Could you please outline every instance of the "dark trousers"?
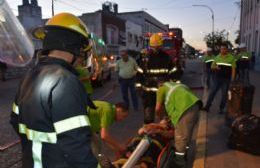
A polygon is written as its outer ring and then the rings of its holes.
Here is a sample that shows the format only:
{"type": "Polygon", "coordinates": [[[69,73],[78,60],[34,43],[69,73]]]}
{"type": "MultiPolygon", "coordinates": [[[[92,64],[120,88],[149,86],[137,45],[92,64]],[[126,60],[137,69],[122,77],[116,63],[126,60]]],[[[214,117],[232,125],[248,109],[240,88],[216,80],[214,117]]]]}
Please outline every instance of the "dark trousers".
{"type": "Polygon", "coordinates": [[[121,91],[123,99],[127,106],[129,106],[129,101],[128,90],[130,90],[130,92],[131,96],[134,109],[138,109],[138,100],[135,87],[135,79],[134,77],[129,79],[124,79],[120,77],[119,78],[119,82],[121,89],[121,91]]]}
{"type": "Polygon", "coordinates": [[[242,68],[238,70],[237,80],[247,83],[245,82],[249,82],[250,78],[249,80],[249,68],[246,68],[242,69],[242,68]]]}
{"type": "Polygon", "coordinates": [[[207,71],[205,75],[206,77],[205,81],[206,79],[206,86],[208,90],[212,85],[214,78],[213,74],[214,75],[211,71],[210,71],[207,71]]]}
{"type": "Polygon", "coordinates": [[[237,64],[237,68],[236,72],[237,70],[236,80],[237,80],[241,81],[245,83],[249,82],[249,75],[250,65],[250,61],[238,61],[237,64]]]}
{"type": "Polygon", "coordinates": [[[1,80],[4,81],[6,80],[5,76],[6,70],[5,68],[0,68],[1,80]]]}
{"type": "Polygon", "coordinates": [[[220,107],[220,111],[223,111],[226,105],[227,101],[229,87],[230,83],[230,79],[220,78],[215,78],[213,84],[212,88],[210,88],[209,96],[205,107],[208,109],[209,109],[218,91],[221,89],[222,93],[220,107]]]}

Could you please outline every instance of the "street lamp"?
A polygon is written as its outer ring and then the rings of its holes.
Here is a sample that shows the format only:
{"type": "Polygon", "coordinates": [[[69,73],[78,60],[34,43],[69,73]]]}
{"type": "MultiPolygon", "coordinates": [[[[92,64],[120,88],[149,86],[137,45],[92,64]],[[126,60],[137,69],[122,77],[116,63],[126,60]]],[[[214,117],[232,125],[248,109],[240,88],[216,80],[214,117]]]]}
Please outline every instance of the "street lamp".
{"type": "Polygon", "coordinates": [[[198,7],[203,7],[209,9],[212,15],[212,30],[213,44],[212,42],[213,48],[213,52],[215,50],[215,46],[214,31],[214,12],[212,8],[206,5],[193,5],[191,6],[198,7]]]}
{"type": "Polygon", "coordinates": [[[52,16],[54,16],[54,0],[52,0],[52,16]]]}

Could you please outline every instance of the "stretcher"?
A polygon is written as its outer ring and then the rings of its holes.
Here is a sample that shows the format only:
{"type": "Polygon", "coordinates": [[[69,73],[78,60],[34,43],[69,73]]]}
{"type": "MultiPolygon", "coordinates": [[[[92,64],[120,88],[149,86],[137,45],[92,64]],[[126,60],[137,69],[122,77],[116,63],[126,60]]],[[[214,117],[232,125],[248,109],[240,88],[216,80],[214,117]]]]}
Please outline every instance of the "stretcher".
{"type": "Polygon", "coordinates": [[[166,142],[164,141],[162,137],[158,136],[153,137],[144,135],[146,136],[139,136],[132,139],[131,141],[128,145],[127,151],[123,157],[112,163],[115,168],[132,168],[136,167],[141,168],[166,168],[167,166],[170,162],[174,155],[174,150],[172,146],[170,141],[166,142]]]}

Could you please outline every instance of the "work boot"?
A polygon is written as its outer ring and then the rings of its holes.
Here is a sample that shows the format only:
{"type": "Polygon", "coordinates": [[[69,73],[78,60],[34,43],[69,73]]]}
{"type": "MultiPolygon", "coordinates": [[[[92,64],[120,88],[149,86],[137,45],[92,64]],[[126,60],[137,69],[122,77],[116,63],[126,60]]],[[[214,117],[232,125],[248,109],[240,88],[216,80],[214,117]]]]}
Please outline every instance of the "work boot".
{"type": "Polygon", "coordinates": [[[185,168],[186,166],[185,154],[184,153],[182,154],[176,154],[175,152],[175,156],[172,163],[170,168],[185,168]]]}
{"type": "Polygon", "coordinates": [[[189,160],[188,159],[188,151],[190,147],[188,146],[186,146],[186,152],[184,156],[185,161],[189,160]]]}

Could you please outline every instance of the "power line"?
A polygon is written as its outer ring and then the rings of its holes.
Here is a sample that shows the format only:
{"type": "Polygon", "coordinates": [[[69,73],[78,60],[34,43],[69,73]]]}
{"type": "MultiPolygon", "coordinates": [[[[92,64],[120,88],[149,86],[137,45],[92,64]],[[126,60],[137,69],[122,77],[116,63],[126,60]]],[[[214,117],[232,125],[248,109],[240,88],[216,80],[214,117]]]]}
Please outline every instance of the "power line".
{"type": "MultiPolygon", "coordinates": [[[[160,4],[161,7],[168,6],[171,4],[176,2],[180,0],[170,0],[164,3],[160,4]]],[[[158,5],[154,7],[155,9],[158,5]]],[[[149,9],[151,9],[150,7],[149,9]]],[[[153,7],[152,6],[152,8],[153,8],[153,7]]]]}
{"type": "Polygon", "coordinates": [[[77,1],[79,3],[84,4],[82,3],[94,6],[101,5],[102,3],[100,0],[100,4],[96,2],[91,2],[84,0],[84,2],[83,2],[80,0],[74,0],[72,1],[77,1]]]}
{"type": "Polygon", "coordinates": [[[233,21],[228,30],[231,30],[233,27],[237,18],[239,13],[239,9],[238,8],[235,14],[235,18],[234,16],[233,21]]]}
{"type": "Polygon", "coordinates": [[[70,3],[59,0],[56,0],[56,2],[63,4],[74,9],[81,11],[82,12],[86,12],[82,9],[78,8],[78,7],[71,4],[70,3]]]}
{"type": "Polygon", "coordinates": [[[171,7],[159,8],[146,8],[149,10],[180,10],[192,8],[194,7],[190,6],[182,6],[180,7],[174,7],[176,8],[171,7]]]}

